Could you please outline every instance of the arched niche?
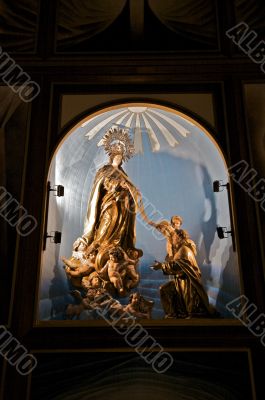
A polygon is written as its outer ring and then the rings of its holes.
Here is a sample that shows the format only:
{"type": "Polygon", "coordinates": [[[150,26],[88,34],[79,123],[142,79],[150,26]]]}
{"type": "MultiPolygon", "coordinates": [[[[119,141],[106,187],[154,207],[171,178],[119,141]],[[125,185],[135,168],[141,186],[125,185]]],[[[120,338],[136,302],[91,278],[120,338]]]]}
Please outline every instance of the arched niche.
{"type": "MultiPolygon", "coordinates": [[[[63,233],[61,243],[56,245],[47,241],[45,250],[42,255],[39,296],[39,320],[62,320],[66,303],[72,303],[72,298],[69,294],[69,283],[63,268],[62,256],[70,257],[74,240],[82,235],[84,222],[90,191],[97,169],[109,161],[103,147],[98,145],[106,130],[114,124],[129,127],[136,146],[136,155],[123,166],[130,178],[142,193],[147,213],[155,220],[170,219],[172,215],[181,215],[184,221],[183,225],[197,245],[197,260],[202,272],[202,279],[210,300],[223,317],[231,318],[225,305],[240,294],[238,259],[237,253],[233,251],[231,237],[220,240],[216,233],[216,226],[221,225],[229,228],[231,223],[226,189],[216,194],[212,190],[213,180],[229,181],[226,162],[219,145],[201,123],[180,111],[156,103],[126,103],[104,108],[93,114],[88,115],[73,126],[66,134],[57,147],[50,162],[48,180],[52,186],[62,184],[65,189],[64,197],[49,196],[47,232],[58,230],[63,233]]],[[[144,253],[139,268],[141,280],[137,289],[145,298],[154,300],[153,319],[162,319],[164,314],[159,300],[159,286],[168,279],[159,271],[153,271],[148,267],[156,260],[164,260],[166,253],[165,240],[153,231],[138,216],[136,230],[137,241],[136,246],[142,249],[144,253]]]]}

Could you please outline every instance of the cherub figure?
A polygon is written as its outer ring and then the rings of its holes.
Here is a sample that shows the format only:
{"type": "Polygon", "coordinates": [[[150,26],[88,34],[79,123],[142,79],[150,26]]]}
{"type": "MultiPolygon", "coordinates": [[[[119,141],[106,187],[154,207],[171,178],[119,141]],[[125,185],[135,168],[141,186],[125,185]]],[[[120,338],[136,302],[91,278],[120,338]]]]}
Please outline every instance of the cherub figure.
{"type": "Polygon", "coordinates": [[[109,259],[105,265],[99,273],[101,277],[105,280],[109,280],[117,291],[122,296],[126,294],[126,289],[129,290],[135,287],[139,282],[140,278],[139,273],[135,270],[139,262],[139,259],[143,254],[142,250],[131,248],[125,253],[120,247],[116,247],[109,251],[109,259]]]}
{"type": "Polygon", "coordinates": [[[131,294],[129,300],[129,304],[124,307],[124,311],[128,312],[129,313],[136,318],[142,318],[147,319],[151,318],[151,313],[154,303],[153,301],[149,301],[143,298],[138,292],[131,294]]]}
{"type": "MultiPolygon", "coordinates": [[[[165,220],[158,223],[153,224],[158,231],[165,236],[167,241],[166,248],[167,252],[166,261],[173,260],[174,256],[178,249],[179,239],[178,235],[181,230],[181,228],[183,221],[182,217],[176,215],[172,217],[170,222],[165,220]]],[[[193,252],[196,256],[196,246],[194,242],[189,238],[187,233],[185,230],[186,236],[186,241],[193,252]]]]}
{"type": "Polygon", "coordinates": [[[143,252],[139,249],[134,248],[132,249],[128,249],[127,251],[127,255],[125,255],[125,259],[127,260],[128,264],[126,268],[126,275],[124,280],[125,282],[125,287],[128,289],[134,288],[138,285],[140,278],[140,276],[136,269],[139,263],[139,259],[143,256],[143,252]]]}
{"type": "Polygon", "coordinates": [[[197,255],[197,252],[196,245],[192,239],[191,240],[187,231],[181,229],[181,228],[183,221],[182,217],[178,216],[180,215],[176,215],[171,217],[171,226],[174,228],[175,232],[174,237],[172,240],[172,258],[177,250],[178,246],[178,235],[184,233],[188,247],[192,250],[195,256],[197,255]]]}
{"type": "Polygon", "coordinates": [[[82,278],[91,274],[95,269],[95,262],[97,253],[97,249],[89,247],[86,242],[83,238],[79,238],[74,242],[72,256],[69,260],[68,258],[62,257],[62,260],[66,266],[65,269],[67,275],[70,279],[73,285],[78,287],[82,287],[82,278]]]}
{"type": "Polygon", "coordinates": [[[94,305],[98,298],[101,298],[102,295],[106,293],[102,279],[99,277],[98,273],[94,271],[88,278],[87,283],[88,281],[86,296],[82,297],[81,293],[77,290],[71,291],[72,296],[80,302],[80,304],[68,304],[66,311],[66,317],[71,319],[74,317],[79,317],[81,313],[85,310],[94,309],[92,306],[92,309],[90,305],[93,301],[94,305]]]}
{"type": "Polygon", "coordinates": [[[125,258],[124,253],[120,247],[116,247],[109,251],[109,259],[98,275],[105,280],[109,280],[114,286],[117,290],[120,295],[124,295],[126,292],[124,288],[123,282],[123,278],[125,277],[127,270],[128,262],[125,258]]]}
{"type": "Polygon", "coordinates": [[[177,235],[175,230],[169,222],[165,220],[164,220],[154,225],[156,226],[155,227],[160,233],[164,235],[167,241],[166,247],[167,253],[167,259],[169,259],[173,258],[175,245],[177,242],[177,235]]]}
{"type": "Polygon", "coordinates": [[[104,287],[104,281],[102,280],[97,272],[93,272],[88,278],[88,282],[89,282],[87,289],[86,296],[84,300],[86,304],[89,304],[89,302],[97,300],[96,299],[96,298],[104,293],[106,293],[106,291],[104,287]]]}

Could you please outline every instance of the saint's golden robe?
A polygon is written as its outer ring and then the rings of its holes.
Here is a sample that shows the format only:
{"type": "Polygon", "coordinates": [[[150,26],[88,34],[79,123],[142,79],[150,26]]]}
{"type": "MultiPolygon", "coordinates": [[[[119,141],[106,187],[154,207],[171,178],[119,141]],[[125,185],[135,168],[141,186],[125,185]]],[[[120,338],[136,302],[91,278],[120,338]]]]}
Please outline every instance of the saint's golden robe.
{"type": "Polygon", "coordinates": [[[209,302],[207,294],[201,282],[201,273],[195,258],[194,251],[194,247],[191,240],[187,240],[182,242],[174,255],[173,260],[162,264],[162,269],[165,274],[174,276],[174,280],[162,285],[160,289],[161,301],[166,314],[169,316],[173,316],[181,318],[191,316],[208,316],[215,314],[215,309],[209,302]]]}

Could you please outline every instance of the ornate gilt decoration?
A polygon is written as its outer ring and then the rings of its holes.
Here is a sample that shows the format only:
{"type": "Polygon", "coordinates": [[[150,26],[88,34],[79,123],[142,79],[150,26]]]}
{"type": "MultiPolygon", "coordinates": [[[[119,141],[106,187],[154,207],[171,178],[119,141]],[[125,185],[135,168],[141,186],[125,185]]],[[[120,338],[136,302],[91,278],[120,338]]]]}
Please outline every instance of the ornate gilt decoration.
{"type": "Polygon", "coordinates": [[[100,146],[104,146],[105,152],[111,157],[120,154],[123,156],[123,160],[126,161],[132,157],[135,153],[135,149],[133,144],[131,141],[129,134],[129,129],[123,128],[116,126],[112,126],[106,133],[98,145],[100,146]]]}

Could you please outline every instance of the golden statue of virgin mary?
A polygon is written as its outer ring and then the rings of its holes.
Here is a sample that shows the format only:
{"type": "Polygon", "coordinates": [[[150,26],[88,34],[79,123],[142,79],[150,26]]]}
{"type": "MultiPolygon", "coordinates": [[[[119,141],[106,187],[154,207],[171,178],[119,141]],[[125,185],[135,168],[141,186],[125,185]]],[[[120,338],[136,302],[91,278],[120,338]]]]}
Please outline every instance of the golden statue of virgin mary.
{"type": "Polygon", "coordinates": [[[99,144],[103,145],[109,157],[109,163],[105,165],[97,171],[89,198],[83,236],[83,238],[91,248],[96,248],[98,251],[96,262],[96,270],[100,271],[108,258],[109,250],[114,247],[120,247],[127,254],[128,250],[135,250],[136,232],[135,233],[138,191],[122,168],[122,162],[127,160],[133,156],[134,152],[134,147],[129,137],[128,130],[116,126],[109,129],[99,144]]]}

